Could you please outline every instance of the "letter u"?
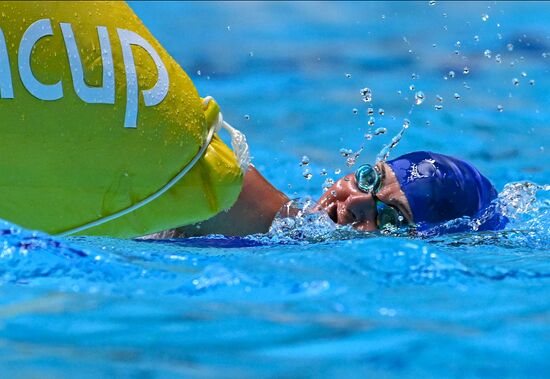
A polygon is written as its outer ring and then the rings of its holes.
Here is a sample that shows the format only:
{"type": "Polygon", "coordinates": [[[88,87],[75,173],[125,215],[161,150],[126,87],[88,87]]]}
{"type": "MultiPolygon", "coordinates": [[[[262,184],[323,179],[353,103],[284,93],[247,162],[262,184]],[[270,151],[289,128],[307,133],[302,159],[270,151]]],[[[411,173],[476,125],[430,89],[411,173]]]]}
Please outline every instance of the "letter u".
{"type": "Polygon", "coordinates": [[[107,28],[103,26],[98,26],[97,29],[99,38],[102,61],[103,81],[103,87],[93,87],[89,86],[85,83],[83,66],[74,35],[71,24],[67,23],[60,23],[61,28],[66,48],[73,81],[73,86],[76,93],[84,102],[91,103],[115,104],[115,84],[114,69],[111,46],[108,35],[107,28]]]}

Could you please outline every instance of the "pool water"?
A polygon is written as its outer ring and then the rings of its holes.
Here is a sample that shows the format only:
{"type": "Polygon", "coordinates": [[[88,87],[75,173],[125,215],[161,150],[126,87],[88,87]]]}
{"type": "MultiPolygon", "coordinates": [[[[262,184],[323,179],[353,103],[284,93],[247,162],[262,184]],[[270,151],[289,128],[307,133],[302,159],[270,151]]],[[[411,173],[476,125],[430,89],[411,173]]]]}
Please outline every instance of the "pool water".
{"type": "Polygon", "coordinates": [[[360,152],[356,162],[371,162],[408,119],[411,124],[390,157],[420,148],[459,156],[475,164],[503,192],[501,205],[511,220],[505,231],[452,234],[420,237],[357,233],[314,217],[294,220],[294,227],[278,219],[270,233],[242,238],[217,236],[161,241],[79,237],[61,239],[0,222],[0,371],[5,378],[86,378],[109,377],[154,378],[192,377],[221,378],[294,377],[459,378],[546,378],[550,376],[550,172],[549,168],[550,3],[461,3],[424,1],[375,3],[177,3],[173,2],[131,3],[132,8],[193,79],[201,95],[213,95],[221,106],[225,119],[246,133],[257,169],[291,197],[319,197],[326,182],[354,169],[347,151],[360,152]],[[364,103],[359,91],[367,86],[372,92],[372,102],[364,103]],[[424,93],[424,102],[415,105],[415,93],[424,93]],[[387,128],[386,133],[370,137],[379,128],[387,128]]]}

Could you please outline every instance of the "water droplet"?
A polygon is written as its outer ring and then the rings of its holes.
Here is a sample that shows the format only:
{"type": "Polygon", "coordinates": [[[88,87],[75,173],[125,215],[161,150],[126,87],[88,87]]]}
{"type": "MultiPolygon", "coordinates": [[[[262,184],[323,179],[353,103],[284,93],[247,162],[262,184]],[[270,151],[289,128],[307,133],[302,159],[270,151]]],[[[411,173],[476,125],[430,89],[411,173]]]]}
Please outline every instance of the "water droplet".
{"type": "Polygon", "coordinates": [[[322,176],[326,176],[328,172],[327,171],[327,170],[323,168],[322,170],[321,168],[320,175],[322,176]]]}
{"type": "Polygon", "coordinates": [[[310,158],[308,156],[304,155],[301,159],[300,167],[301,166],[305,166],[309,165],[310,161],[310,158]]]}
{"type": "Polygon", "coordinates": [[[348,157],[346,161],[346,165],[349,167],[352,167],[356,162],[356,156],[352,156],[348,157]]]}
{"type": "Polygon", "coordinates": [[[323,184],[323,187],[326,187],[327,189],[331,187],[334,183],[334,179],[330,178],[326,178],[323,184]]]}
{"type": "Polygon", "coordinates": [[[252,51],[250,51],[249,54],[250,57],[253,57],[254,56],[254,52],[252,51]]]}
{"type": "Polygon", "coordinates": [[[409,120],[405,118],[403,121],[403,128],[405,129],[409,128],[410,124],[410,120],[409,120]]]}
{"type": "Polygon", "coordinates": [[[368,133],[364,135],[365,139],[370,140],[373,138],[372,134],[368,133]]]}
{"type": "Polygon", "coordinates": [[[426,126],[430,126],[431,123],[428,119],[425,123],[426,126]]]}
{"type": "Polygon", "coordinates": [[[357,115],[358,113],[358,109],[357,108],[353,108],[352,111],[353,114],[357,115]]]}
{"type": "Polygon", "coordinates": [[[520,83],[520,82],[517,78],[513,78],[512,81],[512,82],[514,86],[518,86],[520,83]]]}
{"type": "Polygon", "coordinates": [[[435,44],[434,42],[432,45],[433,48],[436,48],[437,46],[436,42],[435,44]]]}
{"type": "Polygon", "coordinates": [[[506,46],[508,51],[513,51],[514,49],[514,45],[512,43],[508,43],[506,46]]]}
{"type": "Polygon", "coordinates": [[[425,96],[423,92],[422,91],[418,91],[415,95],[415,104],[418,105],[422,104],[425,99],[425,96]]]}
{"type": "Polygon", "coordinates": [[[368,119],[368,124],[369,126],[373,126],[375,123],[375,119],[372,117],[370,117],[369,121],[368,119]]]}
{"type": "Polygon", "coordinates": [[[346,73],[345,75],[347,79],[348,77],[348,79],[352,77],[353,76],[349,73],[346,73]]]}
{"type": "Polygon", "coordinates": [[[332,190],[331,193],[332,196],[336,196],[337,194],[336,190],[332,190]]]}
{"type": "Polygon", "coordinates": [[[503,37],[501,33],[497,33],[497,37],[500,41],[501,39],[502,41],[503,37]]]}
{"type": "Polygon", "coordinates": [[[489,17],[489,15],[485,13],[484,12],[481,16],[481,17],[484,22],[488,21],[489,17]]]}
{"type": "Polygon", "coordinates": [[[451,78],[454,78],[455,76],[455,72],[451,70],[451,71],[448,72],[448,76],[451,78]]]}
{"type": "Polygon", "coordinates": [[[375,113],[374,112],[373,108],[368,108],[367,110],[367,114],[370,116],[371,116],[375,113]]]}
{"type": "Polygon", "coordinates": [[[461,43],[462,42],[458,41],[455,43],[455,46],[458,50],[461,46],[461,43]]]}
{"type": "Polygon", "coordinates": [[[360,93],[363,98],[363,101],[366,102],[371,102],[372,100],[372,93],[370,89],[368,88],[364,88],[362,89],[361,89],[360,93]]]}
{"type": "Polygon", "coordinates": [[[381,135],[386,133],[387,131],[387,129],[382,127],[381,128],[377,128],[374,133],[375,136],[381,135]]]}
{"type": "Polygon", "coordinates": [[[454,93],[454,97],[456,100],[460,100],[461,97],[460,94],[456,93],[454,93]]]}
{"type": "Polygon", "coordinates": [[[465,82],[463,82],[463,87],[468,90],[472,88],[465,82]]]}
{"type": "Polygon", "coordinates": [[[436,95],[436,100],[439,102],[443,102],[443,98],[439,95],[436,95]]]}
{"type": "Polygon", "coordinates": [[[468,67],[464,67],[463,70],[463,74],[465,75],[469,74],[470,70],[468,67]]]}
{"type": "Polygon", "coordinates": [[[337,168],[334,172],[335,175],[339,175],[341,173],[341,169],[337,168]]]}
{"type": "Polygon", "coordinates": [[[529,82],[530,85],[535,85],[535,80],[531,79],[529,82]]]}
{"type": "Polygon", "coordinates": [[[197,75],[201,76],[202,72],[201,74],[201,70],[197,70],[197,75]]]}
{"type": "Polygon", "coordinates": [[[354,152],[350,149],[342,148],[340,150],[340,155],[345,158],[346,158],[354,152]]]}
{"type": "Polygon", "coordinates": [[[409,87],[410,90],[413,91],[415,90],[415,86],[411,84],[409,87]]]}
{"type": "Polygon", "coordinates": [[[521,76],[523,77],[527,77],[527,73],[525,72],[521,72],[521,76]]]}
{"type": "Polygon", "coordinates": [[[478,35],[475,35],[474,37],[474,41],[479,42],[480,39],[478,35]]]}
{"type": "Polygon", "coordinates": [[[378,111],[379,115],[383,116],[385,113],[384,109],[380,108],[379,109],[378,111]]]}
{"type": "Polygon", "coordinates": [[[430,6],[435,6],[436,5],[436,1],[434,0],[430,0],[429,3],[430,6]]]}
{"type": "Polygon", "coordinates": [[[434,106],[435,110],[440,110],[444,107],[442,105],[438,104],[434,106]]]}
{"type": "Polygon", "coordinates": [[[499,112],[503,112],[504,109],[502,105],[497,105],[497,109],[499,112]]]}
{"type": "Polygon", "coordinates": [[[484,51],[484,55],[485,57],[490,59],[492,55],[490,54],[492,54],[491,50],[487,49],[484,51]]]}
{"type": "Polygon", "coordinates": [[[495,57],[495,61],[500,64],[502,61],[500,53],[499,55],[498,53],[495,57]]]}
{"type": "Polygon", "coordinates": [[[231,26],[228,26],[226,27],[228,31],[231,31],[231,26]]]}
{"type": "Polygon", "coordinates": [[[303,170],[302,175],[306,180],[310,180],[313,176],[313,174],[311,172],[309,168],[305,168],[307,169],[303,170]]]}
{"type": "Polygon", "coordinates": [[[245,120],[250,120],[250,115],[246,114],[244,116],[245,120]]]}
{"type": "Polygon", "coordinates": [[[412,80],[416,80],[419,76],[415,73],[412,73],[411,76],[412,80]]]}

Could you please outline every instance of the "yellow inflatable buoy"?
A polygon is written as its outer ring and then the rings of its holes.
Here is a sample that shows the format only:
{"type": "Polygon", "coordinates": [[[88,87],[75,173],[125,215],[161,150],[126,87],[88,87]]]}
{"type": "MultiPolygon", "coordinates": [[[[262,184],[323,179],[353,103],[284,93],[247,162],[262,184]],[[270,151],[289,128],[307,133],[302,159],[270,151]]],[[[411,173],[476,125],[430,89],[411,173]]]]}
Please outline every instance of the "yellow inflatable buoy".
{"type": "Polygon", "coordinates": [[[241,190],[243,174],[248,162],[245,149],[234,154],[215,133],[225,124],[237,141],[243,136],[223,122],[217,104],[210,98],[201,99],[188,76],[154,38],[128,6],[121,2],[1,2],[0,8],[0,217],[28,228],[59,234],[107,235],[118,237],[135,237],[204,220],[232,206],[241,190]]]}

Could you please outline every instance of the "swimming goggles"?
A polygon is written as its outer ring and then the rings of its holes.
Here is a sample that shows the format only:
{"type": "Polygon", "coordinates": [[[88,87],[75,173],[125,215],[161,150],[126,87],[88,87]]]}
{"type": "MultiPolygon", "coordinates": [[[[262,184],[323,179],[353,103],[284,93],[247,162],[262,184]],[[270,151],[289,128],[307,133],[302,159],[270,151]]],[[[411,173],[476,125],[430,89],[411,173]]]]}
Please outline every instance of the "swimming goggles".
{"type": "Polygon", "coordinates": [[[356,183],[360,191],[372,194],[376,201],[377,207],[377,224],[380,229],[390,226],[398,228],[408,226],[408,221],[398,209],[392,206],[386,204],[376,198],[375,194],[380,190],[382,182],[382,175],[377,167],[374,167],[368,164],[364,164],[359,167],[355,173],[356,183]]]}

